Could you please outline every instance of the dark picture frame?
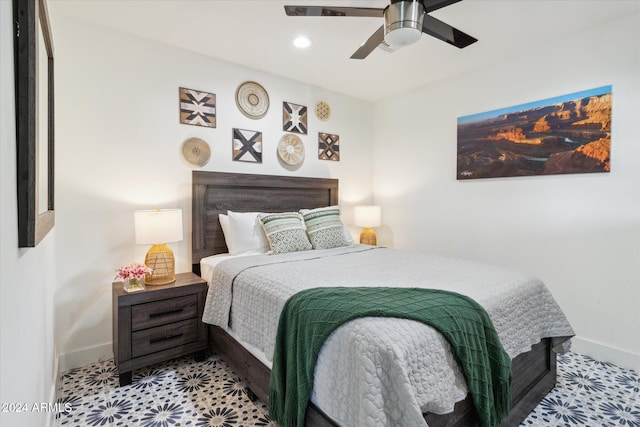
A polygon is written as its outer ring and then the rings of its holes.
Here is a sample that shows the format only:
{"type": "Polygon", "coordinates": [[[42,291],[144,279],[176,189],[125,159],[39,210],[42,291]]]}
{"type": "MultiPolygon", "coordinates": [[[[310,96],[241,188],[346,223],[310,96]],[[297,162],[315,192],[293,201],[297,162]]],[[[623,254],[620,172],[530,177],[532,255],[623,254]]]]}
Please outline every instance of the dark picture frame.
{"type": "Polygon", "coordinates": [[[47,9],[46,0],[13,0],[14,22],[15,89],[16,117],[17,183],[18,217],[18,247],[34,247],[45,237],[55,224],[54,193],[54,60],[51,30],[47,9]]]}

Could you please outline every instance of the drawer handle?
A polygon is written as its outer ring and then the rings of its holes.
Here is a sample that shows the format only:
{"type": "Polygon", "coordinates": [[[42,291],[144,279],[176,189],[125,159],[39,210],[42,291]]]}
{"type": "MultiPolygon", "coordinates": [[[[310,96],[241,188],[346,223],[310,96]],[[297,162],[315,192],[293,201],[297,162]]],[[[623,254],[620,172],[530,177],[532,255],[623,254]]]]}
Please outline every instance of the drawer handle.
{"type": "Polygon", "coordinates": [[[182,333],[176,333],[178,334],[167,335],[163,337],[155,338],[149,340],[150,344],[154,344],[160,342],[165,341],[176,338],[180,337],[184,334],[182,333]]]}
{"type": "Polygon", "coordinates": [[[176,309],[163,312],[149,314],[149,318],[153,318],[163,316],[175,314],[184,311],[184,308],[180,308],[176,309]]]}

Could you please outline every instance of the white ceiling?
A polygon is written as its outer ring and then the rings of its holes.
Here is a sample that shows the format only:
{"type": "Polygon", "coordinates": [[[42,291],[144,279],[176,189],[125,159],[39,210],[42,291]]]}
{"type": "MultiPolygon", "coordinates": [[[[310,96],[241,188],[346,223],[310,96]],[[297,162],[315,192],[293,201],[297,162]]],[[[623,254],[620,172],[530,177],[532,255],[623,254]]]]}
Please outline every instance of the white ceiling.
{"type": "MultiPolygon", "coordinates": [[[[459,49],[426,35],[417,43],[392,53],[377,49],[365,60],[353,60],[348,57],[382,24],[382,18],[330,17],[287,17],[283,5],[313,5],[375,7],[384,8],[388,0],[81,0],[49,0],[50,15],[62,14],[213,57],[275,74],[367,100],[378,100],[459,73],[468,72],[500,59],[524,52],[533,46],[555,43],[578,32],[640,12],[640,0],[465,0],[434,12],[433,16],[477,38],[478,42],[464,49],[459,49]],[[310,37],[312,46],[303,51],[292,46],[292,39],[302,34],[310,37]]],[[[558,64],[561,70],[569,64],[558,64]]]]}

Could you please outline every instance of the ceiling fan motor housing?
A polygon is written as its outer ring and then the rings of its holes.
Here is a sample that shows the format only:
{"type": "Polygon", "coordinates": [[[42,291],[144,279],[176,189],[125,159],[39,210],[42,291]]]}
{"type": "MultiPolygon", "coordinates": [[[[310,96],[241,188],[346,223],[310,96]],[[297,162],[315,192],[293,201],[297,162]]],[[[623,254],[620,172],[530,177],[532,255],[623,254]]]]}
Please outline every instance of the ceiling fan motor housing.
{"type": "Polygon", "coordinates": [[[387,44],[396,47],[406,46],[415,43],[421,38],[424,14],[424,7],[420,0],[399,0],[391,3],[384,12],[385,24],[385,32],[384,39],[387,44]]]}

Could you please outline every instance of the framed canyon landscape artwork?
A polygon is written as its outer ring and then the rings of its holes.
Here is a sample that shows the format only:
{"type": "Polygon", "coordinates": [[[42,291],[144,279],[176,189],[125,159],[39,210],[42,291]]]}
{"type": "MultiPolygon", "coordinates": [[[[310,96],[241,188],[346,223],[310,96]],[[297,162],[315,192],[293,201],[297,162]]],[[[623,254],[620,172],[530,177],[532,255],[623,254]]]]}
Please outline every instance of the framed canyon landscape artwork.
{"type": "Polygon", "coordinates": [[[604,86],[597,88],[506,108],[457,118],[457,180],[467,179],[522,176],[603,172],[610,172],[612,86],[604,86]]]}

